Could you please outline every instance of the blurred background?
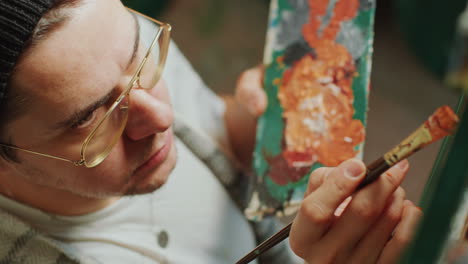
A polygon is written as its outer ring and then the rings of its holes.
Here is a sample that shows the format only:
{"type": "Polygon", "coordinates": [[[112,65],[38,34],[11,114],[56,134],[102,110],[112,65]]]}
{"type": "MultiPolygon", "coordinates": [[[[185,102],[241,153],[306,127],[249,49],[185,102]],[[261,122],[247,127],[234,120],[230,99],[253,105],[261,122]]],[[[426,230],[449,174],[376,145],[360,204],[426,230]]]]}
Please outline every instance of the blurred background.
{"type": "MultiPolygon", "coordinates": [[[[372,76],[372,89],[370,94],[369,105],[367,135],[364,159],[368,162],[374,160],[399,142],[418,126],[439,106],[445,104],[455,107],[459,94],[443,85],[443,79],[456,51],[457,43],[455,33],[457,18],[465,8],[466,0],[453,0],[444,2],[433,0],[378,0],[375,27],[375,37],[372,76]]],[[[269,0],[237,0],[233,1],[217,0],[126,0],[125,4],[160,20],[170,23],[173,27],[173,39],[207,84],[217,93],[232,93],[237,77],[243,70],[256,65],[262,61],[268,15],[269,0]]],[[[430,172],[439,149],[440,143],[431,146],[410,158],[411,166],[410,174],[404,183],[409,198],[417,202],[421,196],[424,185],[430,172]]]]}

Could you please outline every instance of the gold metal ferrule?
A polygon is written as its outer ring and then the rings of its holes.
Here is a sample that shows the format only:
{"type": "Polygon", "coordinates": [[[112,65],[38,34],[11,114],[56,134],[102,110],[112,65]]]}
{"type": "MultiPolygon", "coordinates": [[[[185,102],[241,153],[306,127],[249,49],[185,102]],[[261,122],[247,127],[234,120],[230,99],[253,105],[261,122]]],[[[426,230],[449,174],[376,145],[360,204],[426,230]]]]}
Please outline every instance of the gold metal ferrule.
{"type": "Polygon", "coordinates": [[[423,124],[415,131],[398,145],[385,154],[384,157],[385,161],[391,166],[395,164],[409,156],[413,153],[417,151],[422,147],[432,142],[433,140],[431,133],[426,124],[423,124]]]}

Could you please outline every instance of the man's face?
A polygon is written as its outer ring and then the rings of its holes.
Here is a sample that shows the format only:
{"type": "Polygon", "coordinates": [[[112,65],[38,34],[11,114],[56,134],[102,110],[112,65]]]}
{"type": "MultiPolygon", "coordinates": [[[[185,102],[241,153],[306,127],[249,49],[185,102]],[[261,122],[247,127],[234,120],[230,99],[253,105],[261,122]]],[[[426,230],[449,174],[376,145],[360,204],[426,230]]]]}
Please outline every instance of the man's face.
{"type": "MultiPolygon", "coordinates": [[[[6,134],[12,143],[23,148],[76,160],[80,158],[80,148],[83,141],[98,121],[92,112],[81,117],[72,124],[63,121],[80,115],[84,110],[108,95],[114,99],[126,87],[146,52],[145,46],[139,45],[135,54],[136,26],[134,17],[117,0],[88,1],[73,10],[71,18],[64,26],[59,28],[33,48],[20,63],[12,81],[19,94],[25,97],[26,113],[6,127],[6,134]]],[[[152,89],[146,90],[135,88],[130,92],[130,108],[128,122],[123,134],[110,154],[99,166],[90,169],[65,162],[17,151],[21,163],[8,163],[9,170],[15,177],[43,188],[65,191],[88,197],[105,197],[124,194],[146,193],[155,189],[165,182],[176,161],[176,155],[171,127],[173,119],[173,114],[167,89],[162,80],[152,89]]]]}

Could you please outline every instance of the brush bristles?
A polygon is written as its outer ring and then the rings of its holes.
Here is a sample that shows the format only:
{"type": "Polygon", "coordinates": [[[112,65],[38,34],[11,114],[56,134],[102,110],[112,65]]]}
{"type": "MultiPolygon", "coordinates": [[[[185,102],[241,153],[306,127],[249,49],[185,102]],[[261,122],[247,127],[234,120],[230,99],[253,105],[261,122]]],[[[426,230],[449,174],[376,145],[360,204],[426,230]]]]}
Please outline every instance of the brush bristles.
{"type": "Polygon", "coordinates": [[[455,129],[459,121],[459,119],[452,109],[448,106],[444,105],[446,106],[439,107],[428,119],[425,123],[431,134],[432,138],[432,142],[433,142],[439,139],[452,133],[455,129]]]}

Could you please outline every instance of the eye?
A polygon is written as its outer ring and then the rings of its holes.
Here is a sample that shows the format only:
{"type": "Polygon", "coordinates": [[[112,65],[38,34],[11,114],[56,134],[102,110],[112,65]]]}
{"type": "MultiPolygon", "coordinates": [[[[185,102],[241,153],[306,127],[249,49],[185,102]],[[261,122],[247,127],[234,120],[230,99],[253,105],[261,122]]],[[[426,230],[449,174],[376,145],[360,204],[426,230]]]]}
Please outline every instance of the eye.
{"type": "Polygon", "coordinates": [[[72,126],[72,128],[77,129],[83,129],[89,127],[96,121],[97,117],[97,112],[100,110],[98,109],[90,113],[85,117],[77,122],[72,126]]]}

